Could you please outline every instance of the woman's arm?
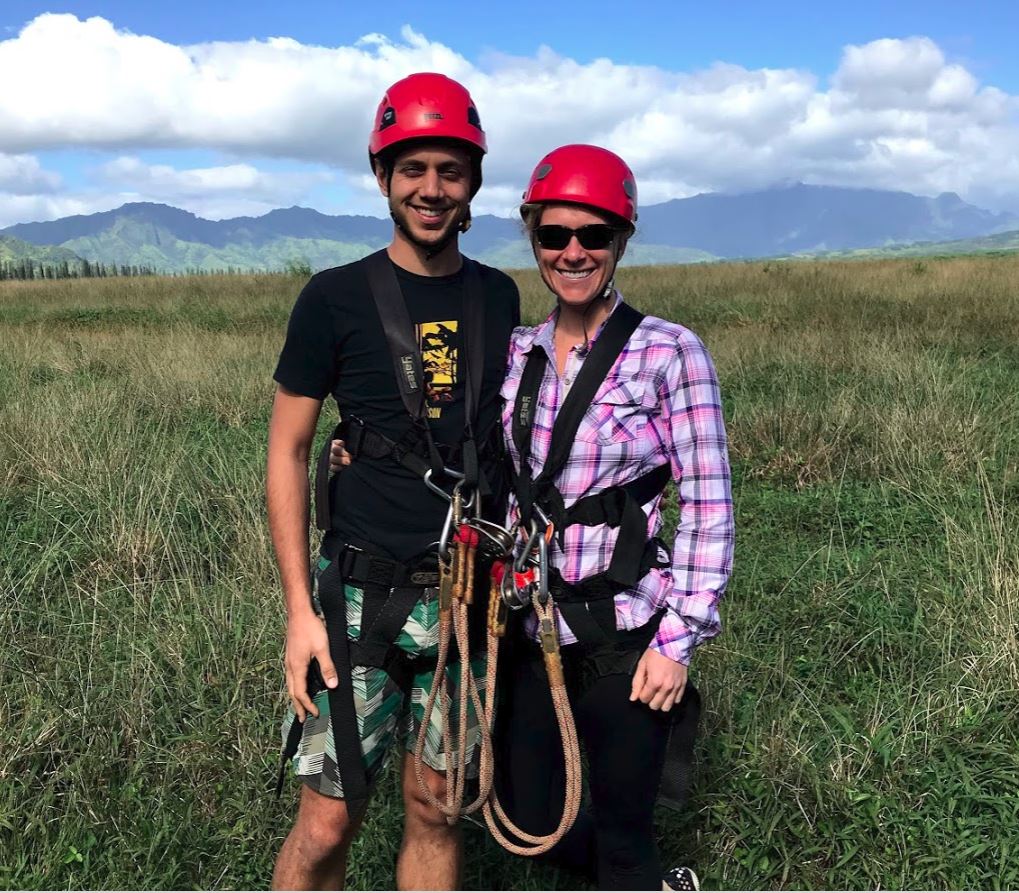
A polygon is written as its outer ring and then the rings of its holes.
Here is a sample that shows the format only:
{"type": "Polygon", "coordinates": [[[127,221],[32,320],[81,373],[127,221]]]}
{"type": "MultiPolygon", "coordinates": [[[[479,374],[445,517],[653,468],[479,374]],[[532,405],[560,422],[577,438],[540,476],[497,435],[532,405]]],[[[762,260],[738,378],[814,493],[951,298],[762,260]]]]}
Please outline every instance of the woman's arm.
{"type": "Polygon", "coordinates": [[[720,392],[714,365],[705,346],[696,335],[684,329],[660,394],[670,439],[670,459],[679,494],[679,518],[674,541],[672,563],[673,588],[667,600],[667,611],[650,648],[679,663],[688,664],[697,645],[719,633],[721,626],[717,605],[725,590],[732,568],[734,532],[729,463],[720,392]]]}

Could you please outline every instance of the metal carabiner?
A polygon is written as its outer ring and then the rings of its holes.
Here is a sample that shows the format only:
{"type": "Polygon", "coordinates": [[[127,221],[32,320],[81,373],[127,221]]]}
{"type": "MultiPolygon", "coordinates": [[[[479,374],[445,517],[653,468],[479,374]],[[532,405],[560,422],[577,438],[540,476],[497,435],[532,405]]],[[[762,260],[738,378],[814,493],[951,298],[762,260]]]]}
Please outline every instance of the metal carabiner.
{"type": "MultiPolygon", "coordinates": [[[[432,469],[430,468],[423,474],[423,480],[426,486],[437,495],[447,501],[452,501],[452,496],[432,481],[432,469]]],[[[450,468],[443,467],[443,474],[459,483],[464,480],[464,475],[450,468]]]]}
{"type": "Polygon", "coordinates": [[[528,533],[528,537],[522,550],[515,558],[513,566],[514,571],[518,573],[523,573],[536,547],[538,540],[542,537],[544,532],[537,524],[533,518],[528,533]]]}
{"type": "Polygon", "coordinates": [[[510,565],[504,574],[500,586],[500,596],[507,608],[514,611],[520,610],[531,604],[531,583],[520,589],[516,586],[514,565],[510,565]]]}
{"type": "Polygon", "coordinates": [[[440,559],[444,562],[449,562],[449,545],[453,534],[453,530],[455,522],[454,516],[455,510],[453,498],[451,498],[437,546],[437,553],[440,559]]]}
{"type": "MultiPolygon", "coordinates": [[[[452,501],[453,496],[432,481],[432,469],[428,469],[423,476],[423,481],[428,489],[446,501],[452,501]]],[[[480,495],[476,487],[470,491],[469,498],[462,503],[464,512],[474,513],[480,508],[480,495]]],[[[465,478],[464,474],[447,467],[443,467],[443,474],[457,482],[454,492],[460,487],[465,478]]]]}
{"type": "Polygon", "coordinates": [[[517,558],[514,564],[514,569],[518,572],[523,572],[526,564],[537,548],[539,541],[547,538],[551,524],[548,517],[541,508],[535,505],[532,511],[532,518],[527,540],[523,551],[517,558]]]}
{"type": "Polygon", "coordinates": [[[497,523],[481,518],[469,518],[466,523],[482,537],[494,546],[496,553],[494,557],[505,559],[512,556],[515,537],[513,533],[497,523]]]}
{"type": "Polygon", "coordinates": [[[537,544],[538,556],[536,590],[536,595],[540,604],[544,606],[547,602],[549,597],[549,574],[548,551],[548,536],[542,535],[539,539],[537,544]]]}

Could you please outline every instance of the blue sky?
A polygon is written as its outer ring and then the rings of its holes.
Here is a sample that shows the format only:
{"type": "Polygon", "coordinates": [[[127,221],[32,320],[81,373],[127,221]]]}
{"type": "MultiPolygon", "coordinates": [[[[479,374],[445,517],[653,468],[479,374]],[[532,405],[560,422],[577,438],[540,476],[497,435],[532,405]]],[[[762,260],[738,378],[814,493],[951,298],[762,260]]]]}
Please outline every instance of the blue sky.
{"type": "Polygon", "coordinates": [[[35,3],[7,0],[0,6],[0,80],[37,90],[20,103],[0,94],[0,117],[16,123],[0,140],[0,224],[111,207],[131,199],[160,200],[212,216],[261,212],[295,202],[334,212],[382,213],[362,165],[365,120],[386,84],[424,64],[458,76],[476,93],[492,144],[479,210],[508,214],[542,140],[602,142],[632,160],[646,200],[656,201],[703,191],[757,188],[786,179],[903,189],[928,194],[951,190],[985,206],[1019,210],[1019,52],[1019,3],[690,3],[524,2],[484,4],[447,0],[430,8],[427,3],[305,2],[290,6],[254,0],[243,5],[183,0],[172,3],[107,2],[35,3]],[[223,107],[206,107],[208,71],[218,83],[249,78],[224,90],[223,107]],[[105,20],[103,28],[85,26],[91,16],[105,20]],[[381,42],[357,42],[370,33],[384,36],[381,42]],[[71,14],[63,19],[38,19],[44,13],[71,14]],[[124,124],[121,115],[138,118],[137,127],[124,124]]]}
{"type": "Polygon", "coordinates": [[[41,12],[70,12],[81,18],[99,15],[128,30],[183,44],[220,40],[232,41],[287,36],[309,44],[339,46],[372,32],[394,35],[406,24],[480,62],[489,51],[531,56],[542,43],[581,62],[605,56],[621,63],[655,65],[673,69],[700,68],[719,60],[749,67],[804,67],[822,75],[832,69],[842,47],[885,37],[929,36],[953,59],[962,59],[980,79],[1012,92],[1019,92],[1019,2],[960,2],[917,0],[841,2],[643,2],[623,3],[600,0],[484,3],[446,0],[432,7],[426,2],[351,2],[344,0],[285,3],[254,0],[242,4],[177,0],[173,2],[97,2],[41,3],[6,0],[0,8],[0,27],[16,30],[41,12]]]}

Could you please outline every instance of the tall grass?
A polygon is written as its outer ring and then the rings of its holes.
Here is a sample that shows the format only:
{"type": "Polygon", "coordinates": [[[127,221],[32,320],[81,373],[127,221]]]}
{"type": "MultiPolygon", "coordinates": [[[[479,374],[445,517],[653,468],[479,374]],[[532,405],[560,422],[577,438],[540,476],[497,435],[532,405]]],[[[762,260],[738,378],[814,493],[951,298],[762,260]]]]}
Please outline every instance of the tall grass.
{"type": "MultiPolygon", "coordinates": [[[[660,814],[665,861],[693,863],[710,886],[734,888],[1007,887],[1019,885],[1019,642],[1019,293],[1019,258],[922,261],[756,263],[624,270],[620,286],[638,308],[683,322],[704,338],[716,360],[726,399],[738,524],[736,569],[724,607],[725,633],[696,657],[694,671],[707,700],[697,784],[686,815],[660,814]]],[[[0,885],[19,887],[263,887],[293,812],[293,787],[278,805],[267,792],[278,752],[283,616],[264,519],[263,465],[272,368],[299,280],[269,276],[2,283],[0,300],[0,885]]],[[[351,859],[351,887],[391,887],[400,820],[397,788],[390,774],[351,859]]],[[[572,888],[577,879],[507,855],[470,829],[469,888],[572,888]]],[[[528,321],[542,317],[552,301],[534,273],[518,273],[528,321]]]]}

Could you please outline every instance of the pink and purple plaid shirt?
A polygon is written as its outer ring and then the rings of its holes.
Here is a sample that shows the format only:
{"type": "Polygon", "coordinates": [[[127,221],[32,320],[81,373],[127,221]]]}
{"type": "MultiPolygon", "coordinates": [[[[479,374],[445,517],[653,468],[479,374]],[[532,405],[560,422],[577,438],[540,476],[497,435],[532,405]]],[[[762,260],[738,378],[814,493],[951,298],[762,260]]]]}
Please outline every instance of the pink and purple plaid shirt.
{"type": "MultiPolygon", "coordinates": [[[[727,444],[716,372],[707,349],[694,333],[675,323],[647,315],[630,338],[595,397],[582,422],[568,460],[555,482],[568,506],[581,497],[635,479],[668,460],[679,491],[680,515],[674,542],[671,568],[652,569],[634,589],[615,595],[617,627],[633,629],[649,621],[662,607],[666,609],[651,649],[687,665],[696,646],[721,631],[718,604],[731,572],[734,536],[727,444]]],[[[516,468],[520,459],[511,437],[512,410],[529,350],[545,350],[549,358],[534,414],[531,465],[536,477],[548,455],[554,419],[583,363],[581,345],[571,350],[561,379],[556,370],[554,335],[556,310],[540,326],[516,328],[511,339],[508,374],[502,389],[504,435],[516,468]]],[[[566,529],[563,550],[554,544],[549,558],[570,583],[606,569],[617,537],[614,528],[574,525],[566,529]]],[[[647,505],[649,539],[661,529],[660,495],[647,505]]],[[[563,645],[577,640],[560,616],[559,631],[563,645]]],[[[537,621],[532,611],[527,620],[527,632],[537,639],[537,621]]],[[[511,496],[510,517],[515,522],[519,508],[511,496]]],[[[617,293],[614,310],[622,299],[617,293]]]]}

